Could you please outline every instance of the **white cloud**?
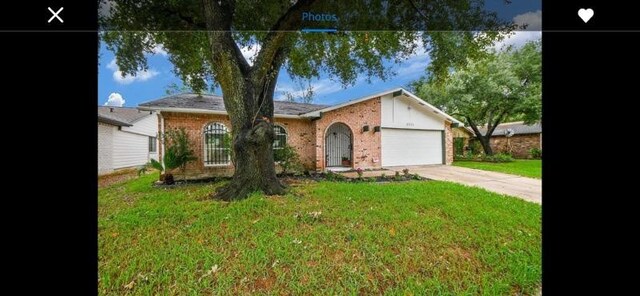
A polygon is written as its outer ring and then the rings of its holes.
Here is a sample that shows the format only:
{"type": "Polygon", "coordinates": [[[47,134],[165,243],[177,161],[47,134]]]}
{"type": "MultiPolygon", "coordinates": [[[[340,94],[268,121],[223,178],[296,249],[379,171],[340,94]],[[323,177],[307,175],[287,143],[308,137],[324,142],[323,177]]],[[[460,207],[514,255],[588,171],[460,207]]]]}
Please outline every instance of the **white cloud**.
{"type": "Polygon", "coordinates": [[[116,63],[116,59],[114,58],[106,67],[111,70],[114,71],[119,71],[119,69],[116,63]]]}
{"type": "Polygon", "coordinates": [[[158,75],[160,73],[153,69],[143,70],[137,71],[135,75],[130,75],[128,74],[123,77],[122,72],[118,67],[114,58],[106,67],[111,70],[114,71],[112,76],[115,81],[120,84],[129,84],[135,82],[139,82],[146,81],[158,75]]]}
{"type": "Polygon", "coordinates": [[[136,72],[135,76],[130,75],[128,74],[123,77],[122,75],[122,71],[116,71],[113,73],[113,77],[116,82],[122,84],[129,84],[135,82],[140,82],[148,80],[158,75],[160,73],[154,70],[150,69],[149,70],[139,71],[136,72]]]}
{"type": "Polygon", "coordinates": [[[512,46],[518,48],[530,41],[540,39],[542,35],[541,32],[542,14],[541,10],[537,10],[518,15],[513,18],[513,22],[519,25],[527,24],[527,27],[526,31],[516,31],[511,33],[501,41],[495,43],[492,47],[495,50],[503,50],[508,46],[512,46]]]}
{"type": "Polygon", "coordinates": [[[542,35],[540,31],[517,31],[512,34],[501,41],[494,44],[492,48],[496,50],[502,50],[508,46],[512,46],[516,48],[523,46],[527,42],[535,40],[540,39],[542,35]]]}
{"type": "MultiPolygon", "coordinates": [[[[314,98],[317,98],[340,91],[342,88],[340,83],[332,81],[328,78],[325,78],[315,82],[311,82],[311,86],[313,91],[314,98]]],[[[275,92],[276,93],[281,95],[275,99],[280,100],[284,100],[287,98],[286,93],[290,94],[296,98],[302,97],[306,93],[307,89],[303,89],[297,88],[289,84],[277,84],[275,92]]]]}
{"type": "Polygon", "coordinates": [[[113,106],[122,107],[125,103],[125,101],[121,95],[122,94],[116,93],[111,93],[108,98],[107,102],[105,102],[104,106],[113,106]]]}
{"type": "Polygon", "coordinates": [[[541,27],[542,19],[542,10],[538,10],[534,12],[533,11],[518,15],[513,18],[514,23],[521,25],[527,25],[526,30],[533,31],[540,31],[542,26],[541,27]]]}
{"type": "Polygon", "coordinates": [[[168,54],[168,53],[162,44],[156,44],[154,48],[152,50],[153,54],[165,56],[169,55],[168,54]]]}
{"type": "Polygon", "coordinates": [[[255,58],[258,54],[262,47],[258,44],[252,44],[254,45],[245,46],[240,49],[242,54],[247,61],[252,66],[255,58]]]}

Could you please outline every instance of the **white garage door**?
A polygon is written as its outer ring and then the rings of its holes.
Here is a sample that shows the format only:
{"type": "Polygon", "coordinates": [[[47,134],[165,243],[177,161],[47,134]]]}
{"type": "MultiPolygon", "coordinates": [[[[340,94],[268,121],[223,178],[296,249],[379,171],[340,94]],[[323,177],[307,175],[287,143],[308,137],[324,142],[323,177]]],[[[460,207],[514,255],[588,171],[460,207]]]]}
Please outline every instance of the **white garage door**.
{"type": "Polygon", "coordinates": [[[384,129],[383,127],[381,136],[382,140],[382,166],[438,164],[443,164],[443,146],[442,131],[408,130],[410,129],[384,129]]]}

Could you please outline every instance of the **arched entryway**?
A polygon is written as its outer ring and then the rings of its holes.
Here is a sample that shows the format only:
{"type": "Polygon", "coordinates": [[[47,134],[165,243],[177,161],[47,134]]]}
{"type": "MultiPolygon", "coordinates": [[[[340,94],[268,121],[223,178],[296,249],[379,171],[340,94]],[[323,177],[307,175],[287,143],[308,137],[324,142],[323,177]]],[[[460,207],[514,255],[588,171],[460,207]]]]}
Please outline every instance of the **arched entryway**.
{"type": "Polygon", "coordinates": [[[327,130],[325,134],[325,167],[352,167],[353,160],[352,153],[353,148],[352,141],[352,133],[349,127],[343,123],[333,123],[327,130]]]}

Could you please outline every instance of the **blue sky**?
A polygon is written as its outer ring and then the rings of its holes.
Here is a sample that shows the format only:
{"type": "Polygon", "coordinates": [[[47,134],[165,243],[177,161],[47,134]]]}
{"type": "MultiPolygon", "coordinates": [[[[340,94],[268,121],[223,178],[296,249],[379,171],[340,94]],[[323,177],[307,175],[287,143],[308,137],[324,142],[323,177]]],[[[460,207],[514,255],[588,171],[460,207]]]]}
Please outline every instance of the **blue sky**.
{"type": "MultiPolygon", "coordinates": [[[[99,62],[98,85],[98,105],[104,105],[108,102],[112,105],[120,105],[124,102],[123,106],[134,107],[143,102],[153,100],[165,96],[167,87],[174,83],[178,85],[182,84],[181,80],[173,74],[173,66],[168,59],[168,54],[160,45],[156,46],[154,53],[147,56],[149,67],[148,71],[139,71],[136,76],[121,77],[119,70],[115,62],[114,53],[108,50],[105,45],[101,43],[99,62]]],[[[421,46],[414,54],[400,64],[395,64],[389,61],[385,61],[386,68],[398,74],[384,81],[374,77],[369,85],[364,76],[360,76],[354,86],[350,86],[344,89],[339,82],[333,81],[327,73],[321,73],[320,78],[311,81],[314,91],[314,103],[321,104],[335,104],[397,87],[404,87],[412,81],[424,76],[425,70],[431,60],[421,46]]],[[[539,1],[531,1],[515,0],[509,10],[497,10],[501,17],[511,17],[518,23],[530,23],[529,29],[538,31],[518,32],[506,40],[494,46],[498,48],[505,44],[512,44],[519,45],[529,40],[540,38],[541,16],[539,1]]],[[[275,99],[280,99],[284,98],[283,91],[294,93],[300,90],[283,69],[278,78],[275,99]]],[[[242,48],[246,58],[250,58],[255,53],[256,47],[252,49],[242,48]]],[[[488,0],[487,6],[496,1],[503,4],[503,0],[488,0]]],[[[221,95],[221,91],[216,89],[215,93],[221,95]]]]}

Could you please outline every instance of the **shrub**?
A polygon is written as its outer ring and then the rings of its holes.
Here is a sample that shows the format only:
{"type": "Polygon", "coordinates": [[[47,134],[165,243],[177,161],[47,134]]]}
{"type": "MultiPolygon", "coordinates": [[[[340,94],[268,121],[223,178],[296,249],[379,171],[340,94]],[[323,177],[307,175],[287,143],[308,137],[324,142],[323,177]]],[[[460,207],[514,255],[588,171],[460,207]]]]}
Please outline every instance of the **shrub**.
{"type": "Polygon", "coordinates": [[[422,180],[422,177],[418,174],[413,174],[412,177],[412,179],[417,180],[422,180]]]}
{"type": "Polygon", "coordinates": [[[404,175],[407,176],[409,176],[409,170],[410,169],[406,168],[402,170],[404,175]]]}
{"type": "MultiPolygon", "coordinates": [[[[181,169],[183,176],[186,181],[186,166],[188,163],[197,159],[193,151],[190,146],[191,146],[188,136],[184,128],[170,130],[164,133],[165,148],[165,154],[163,158],[165,170],[172,170],[177,168],[181,169]]],[[[167,173],[165,176],[165,183],[167,183],[167,178],[171,176],[170,180],[173,180],[173,176],[167,173]]]]}
{"type": "Polygon", "coordinates": [[[483,154],[484,152],[484,151],[481,144],[479,140],[475,139],[473,139],[469,141],[469,152],[473,155],[483,154]]]}
{"type": "Polygon", "coordinates": [[[346,177],[342,175],[335,173],[331,171],[327,171],[325,175],[325,179],[328,181],[342,181],[346,180],[346,177]]]}
{"type": "Polygon", "coordinates": [[[401,175],[400,177],[400,172],[398,171],[396,171],[393,179],[396,181],[398,181],[402,180],[401,175]]]}
{"type": "Polygon", "coordinates": [[[282,169],[282,174],[286,174],[292,170],[297,171],[302,170],[302,165],[300,161],[300,157],[294,147],[293,147],[287,143],[281,148],[275,150],[274,155],[274,160],[279,162],[279,164],[282,169]]]}
{"type": "Polygon", "coordinates": [[[481,160],[482,156],[482,154],[478,153],[480,154],[474,155],[473,152],[470,150],[463,154],[455,155],[454,158],[454,160],[466,161],[481,160]]]}
{"type": "Polygon", "coordinates": [[[515,161],[511,155],[503,153],[499,153],[497,154],[484,156],[482,160],[486,162],[502,163],[515,161]]]}
{"type": "Polygon", "coordinates": [[[139,177],[144,174],[146,174],[147,170],[147,166],[148,166],[146,163],[145,165],[139,166],[137,170],[137,173],[138,177],[139,177]]]}
{"type": "Polygon", "coordinates": [[[461,155],[464,153],[464,138],[458,137],[457,137],[453,139],[454,153],[454,154],[461,155]]]}
{"type": "Polygon", "coordinates": [[[529,152],[530,156],[535,159],[541,159],[542,157],[542,150],[538,148],[533,148],[529,150],[529,152]]]}
{"type": "Polygon", "coordinates": [[[387,177],[385,173],[382,173],[381,175],[381,179],[386,179],[386,177],[387,177]]]}

